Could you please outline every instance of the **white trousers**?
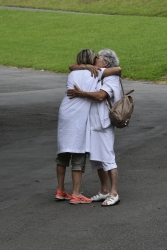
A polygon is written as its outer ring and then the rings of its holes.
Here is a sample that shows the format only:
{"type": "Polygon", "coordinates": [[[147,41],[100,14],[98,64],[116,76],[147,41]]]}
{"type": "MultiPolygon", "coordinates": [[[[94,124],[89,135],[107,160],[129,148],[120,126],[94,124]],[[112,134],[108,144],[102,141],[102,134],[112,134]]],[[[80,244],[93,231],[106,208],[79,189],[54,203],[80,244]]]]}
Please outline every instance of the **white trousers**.
{"type": "Polygon", "coordinates": [[[107,171],[117,168],[117,164],[116,163],[112,163],[102,162],[98,161],[90,160],[92,168],[92,170],[97,170],[103,168],[104,171],[107,171]]]}

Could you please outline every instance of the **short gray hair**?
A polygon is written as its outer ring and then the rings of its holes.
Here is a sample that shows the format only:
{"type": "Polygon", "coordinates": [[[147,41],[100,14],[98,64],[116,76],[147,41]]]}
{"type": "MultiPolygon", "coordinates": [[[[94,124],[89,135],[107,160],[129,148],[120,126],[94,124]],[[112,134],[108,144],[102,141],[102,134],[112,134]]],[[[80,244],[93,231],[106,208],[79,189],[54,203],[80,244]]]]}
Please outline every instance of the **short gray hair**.
{"type": "Polygon", "coordinates": [[[101,50],[98,52],[98,56],[102,56],[103,60],[103,61],[107,61],[108,63],[107,67],[106,65],[107,68],[112,67],[117,67],[119,64],[119,60],[115,52],[109,49],[103,49],[105,50],[101,50]]]}

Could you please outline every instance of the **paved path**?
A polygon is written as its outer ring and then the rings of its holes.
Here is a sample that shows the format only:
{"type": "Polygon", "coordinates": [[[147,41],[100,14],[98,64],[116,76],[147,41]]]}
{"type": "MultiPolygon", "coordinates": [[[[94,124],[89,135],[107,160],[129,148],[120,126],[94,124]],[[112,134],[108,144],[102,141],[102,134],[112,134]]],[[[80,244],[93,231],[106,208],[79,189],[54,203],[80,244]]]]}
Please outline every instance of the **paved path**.
{"type": "MultiPolygon", "coordinates": [[[[0,67],[0,166],[1,170],[0,183],[1,187],[0,200],[1,223],[0,232],[0,250],[65,250],[93,249],[98,250],[104,249],[123,250],[162,250],[167,249],[167,173],[166,169],[167,163],[167,117],[166,113],[167,107],[167,86],[143,82],[123,81],[125,90],[135,89],[133,96],[135,103],[135,110],[128,128],[117,131],[115,148],[119,170],[119,194],[122,202],[117,206],[104,208],[100,203],[94,203],[87,205],[71,205],[67,202],[55,202],[53,198],[56,186],[55,169],[56,142],[57,113],[60,102],[64,95],[67,75],[39,71],[0,67]]],[[[86,172],[83,178],[82,189],[86,196],[91,196],[99,191],[99,183],[96,173],[92,172],[88,163],[86,172]]],[[[72,189],[70,172],[69,168],[66,178],[66,188],[70,193],[72,189]]]]}
{"type": "Polygon", "coordinates": [[[4,9],[15,10],[30,11],[45,12],[61,12],[65,13],[78,14],[83,14],[98,15],[104,15],[110,16],[112,15],[106,14],[95,13],[81,12],[73,11],[57,10],[41,9],[36,8],[32,8],[18,7],[1,6],[0,6],[0,9],[4,9]]]}

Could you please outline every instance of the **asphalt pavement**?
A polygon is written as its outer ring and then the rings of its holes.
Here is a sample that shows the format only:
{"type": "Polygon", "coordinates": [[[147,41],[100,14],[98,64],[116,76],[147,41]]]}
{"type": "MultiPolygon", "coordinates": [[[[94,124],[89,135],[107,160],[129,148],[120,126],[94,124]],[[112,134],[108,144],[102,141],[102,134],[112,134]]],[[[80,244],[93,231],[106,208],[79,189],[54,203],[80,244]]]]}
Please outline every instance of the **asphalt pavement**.
{"type": "MultiPolygon", "coordinates": [[[[0,237],[0,250],[91,250],[109,250],[167,250],[167,119],[167,85],[159,85],[152,82],[144,82],[123,80],[124,91],[132,89],[136,90],[131,94],[135,103],[135,108],[129,126],[124,129],[116,129],[115,150],[119,173],[119,181],[118,190],[121,201],[119,205],[111,207],[102,207],[100,202],[88,204],[72,205],[67,201],[59,202],[54,201],[54,195],[57,185],[55,170],[56,145],[57,133],[57,116],[60,103],[65,93],[67,75],[48,72],[4,67],[0,67],[0,173],[0,212],[1,216],[0,237]]],[[[87,160],[87,168],[82,181],[82,190],[84,195],[90,197],[99,191],[100,185],[96,172],[91,170],[89,162],[87,160]]],[[[66,188],[68,192],[72,192],[71,173],[70,167],[66,174],[66,188]]]]}

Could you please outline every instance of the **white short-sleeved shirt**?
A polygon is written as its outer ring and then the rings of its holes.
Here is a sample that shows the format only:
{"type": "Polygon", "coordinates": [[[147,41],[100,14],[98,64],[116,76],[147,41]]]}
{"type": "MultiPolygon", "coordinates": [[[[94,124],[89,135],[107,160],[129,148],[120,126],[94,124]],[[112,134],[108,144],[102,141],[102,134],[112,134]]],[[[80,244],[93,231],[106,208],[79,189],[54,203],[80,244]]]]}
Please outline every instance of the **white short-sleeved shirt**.
{"type": "MultiPolygon", "coordinates": [[[[87,128],[87,122],[92,101],[85,98],[79,98],[69,99],[69,97],[65,95],[60,106],[59,110],[58,119],[57,142],[57,153],[69,152],[74,153],[84,153],[89,151],[86,145],[86,137],[90,132],[87,128]]],[[[92,77],[90,71],[86,70],[77,70],[70,73],[67,80],[67,89],[71,89],[74,88],[74,84],[77,84],[79,88],[85,91],[91,92],[95,91],[96,86],[98,81],[101,80],[102,75],[105,68],[100,70],[97,78],[92,77]]]]}
{"type": "MultiPolygon", "coordinates": [[[[108,166],[103,170],[109,170],[117,167],[115,161],[114,144],[115,132],[115,128],[111,123],[109,127],[103,129],[100,118],[103,114],[99,114],[100,110],[104,110],[108,118],[108,109],[105,103],[105,101],[102,102],[92,102],[89,118],[90,118],[91,135],[90,138],[90,160],[102,162],[104,166],[108,166]]],[[[114,75],[114,76],[105,77],[103,81],[103,85],[100,84],[102,83],[98,83],[98,90],[102,89],[103,90],[109,94],[112,105],[113,104],[119,100],[121,99],[122,95],[121,87],[119,79],[119,77],[114,75]]]]}

